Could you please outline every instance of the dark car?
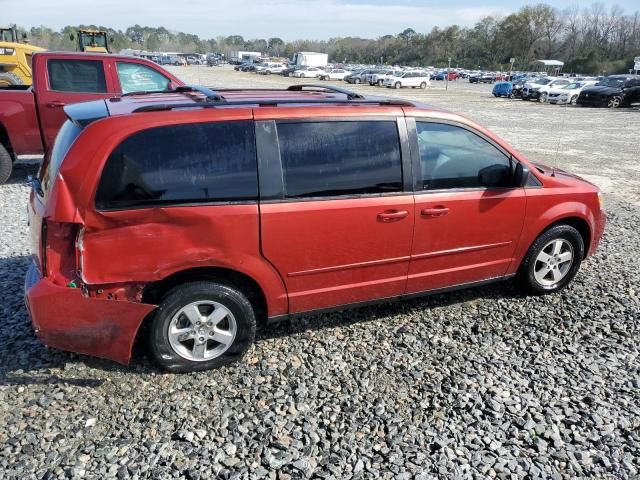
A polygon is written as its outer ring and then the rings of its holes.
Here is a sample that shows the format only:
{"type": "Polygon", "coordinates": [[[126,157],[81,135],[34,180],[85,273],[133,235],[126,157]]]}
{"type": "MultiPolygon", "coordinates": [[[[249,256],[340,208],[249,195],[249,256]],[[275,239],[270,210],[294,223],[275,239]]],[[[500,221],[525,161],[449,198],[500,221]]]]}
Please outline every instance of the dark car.
{"type": "Polygon", "coordinates": [[[633,103],[640,103],[640,75],[614,75],[607,77],[594,86],[584,88],[581,92],[576,103],[581,106],[606,107],[610,108],[629,107],[633,103]]]}

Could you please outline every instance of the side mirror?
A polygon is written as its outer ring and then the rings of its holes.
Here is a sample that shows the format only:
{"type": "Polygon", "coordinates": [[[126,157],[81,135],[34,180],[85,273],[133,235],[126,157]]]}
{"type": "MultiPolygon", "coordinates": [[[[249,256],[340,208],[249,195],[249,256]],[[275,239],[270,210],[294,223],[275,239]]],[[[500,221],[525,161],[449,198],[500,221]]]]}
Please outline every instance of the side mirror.
{"type": "Polygon", "coordinates": [[[523,187],[527,184],[530,172],[529,168],[521,163],[517,163],[515,168],[513,180],[513,187],[523,187]]]}
{"type": "Polygon", "coordinates": [[[478,178],[480,184],[487,187],[494,187],[507,186],[510,175],[510,166],[499,164],[495,164],[484,168],[479,171],[478,178]]]}

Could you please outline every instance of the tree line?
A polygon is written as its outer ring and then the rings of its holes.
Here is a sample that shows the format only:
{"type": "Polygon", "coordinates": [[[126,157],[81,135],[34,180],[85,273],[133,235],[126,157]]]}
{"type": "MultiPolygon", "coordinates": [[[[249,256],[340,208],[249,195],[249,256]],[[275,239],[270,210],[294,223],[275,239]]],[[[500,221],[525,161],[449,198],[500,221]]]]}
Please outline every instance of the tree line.
{"type": "Polygon", "coordinates": [[[123,31],[97,25],[67,26],[58,32],[43,26],[25,30],[32,43],[46,48],[60,50],[74,50],[75,44],[69,37],[79,28],[98,28],[107,31],[114,52],[127,48],[154,51],[176,51],[190,53],[219,52],[229,56],[236,50],[260,51],[273,56],[290,58],[295,51],[315,51],[328,53],[331,61],[349,63],[445,66],[451,57],[452,66],[508,70],[511,57],[515,59],[514,69],[527,70],[535,59],[557,59],[565,62],[565,71],[588,73],[625,72],[633,66],[633,58],[640,55],[640,12],[628,13],[618,6],[607,8],[598,2],[587,8],[574,7],[562,10],[543,4],[524,6],[518,12],[504,16],[486,16],[470,27],[457,26],[435,27],[428,33],[419,33],[410,27],[395,35],[385,35],[375,39],[348,37],[331,38],[327,40],[305,40],[285,41],[277,37],[262,39],[246,39],[241,35],[219,36],[205,39],[193,34],[171,31],[163,27],[132,26],[123,31]]]}

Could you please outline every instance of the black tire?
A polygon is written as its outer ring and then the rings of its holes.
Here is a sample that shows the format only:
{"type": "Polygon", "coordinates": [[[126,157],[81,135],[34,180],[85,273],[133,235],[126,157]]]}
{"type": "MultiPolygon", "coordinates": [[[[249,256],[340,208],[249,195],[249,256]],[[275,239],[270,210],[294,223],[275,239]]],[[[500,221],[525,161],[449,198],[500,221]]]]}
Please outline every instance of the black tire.
{"type": "Polygon", "coordinates": [[[422,82],[420,85],[420,89],[426,89],[427,85],[426,82],[422,82]]]}
{"type": "Polygon", "coordinates": [[[13,159],[11,155],[4,146],[0,144],[0,185],[6,183],[10,177],[12,172],[13,163],[13,159]]]}
{"type": "Polygon", "coordinates": [[[548,94],[543,92],[543,93],[540,94],[539,99],[538,98],[539,103],[547,103],[548,98],[548,94]]]}
{"type": "Polygon", "coordinates": [[[569,102],[570,105],[576,105],[578,96],[577,95],[573,95],[575,96],[572,96],[569,102]]]}
{"type": "MultiPolygon", "coordinates": [[[[564,224],[559,224],[548,229],[539,236],[532,245],[527,253],[518,273],[518,278],[520,285],[526,293],[535,295],[539,295],[558,292],[569,284],[579,270],[584,254],[584,242],[581,235],[574,227],[564,224]],[[539,263],[538,258],[542,251],[548,248],[549,244],[556,240],[561,240],[571,245],[572,261],[566,272],[559,281],[551,284],[541,284],[536,278],[535,273],[539,263]]],[[[562,268],[556,265],[555,269],[562,268]]]]}
{"type": "Polygon", "coordinates": [[[0,86],[5,85],[24,85],[24,80],[13,72],[2,72],[0,75],[0,86]]]}
{"type": "Polygon", "coordinates": [[[362,81],[358,78],[357,78],[355,79],[354,80],[354,84],[360,84],[361,82],[362,81]]]}
{"type": "Polygon", "coordinates": [[[254,341],[256,329],[256,321],[254,312],[251,304],[244,294],[234,287],[226,284],[207,281],[198,281],[177,286],[166,294],[152,317],[148,336],[151,352],[157,363],[170,372],[178,373],[198,371],[213,369],[239,360],[250,347],[254,341]],[[190,360],[178,354],[171,344],[169,338],[169,326],[174,316],[184,307],[195,301],[213,301],[223,305],[232,313],[236,324],[235,336],[232,342],[222,354],[209,360],[201,361],[190,360]]]}
{"type": "Polygon", "coordinates": [[[394,85],[395,90],[396,89],[400,89],[401,87],[401,86],[400,82],[396,82],[394,85]]]}

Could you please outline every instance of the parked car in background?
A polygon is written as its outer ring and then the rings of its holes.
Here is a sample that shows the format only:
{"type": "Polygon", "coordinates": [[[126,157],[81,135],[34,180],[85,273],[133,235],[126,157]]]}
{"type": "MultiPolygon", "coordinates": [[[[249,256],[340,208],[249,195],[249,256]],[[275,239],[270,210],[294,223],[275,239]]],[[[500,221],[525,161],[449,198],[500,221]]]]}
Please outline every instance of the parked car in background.
{"type": "Polygon", "coordinates": [[[522,77],[512,81],[512,89],[511,98],[521,98],[524,85],[527,81],[527,78],[522,78],[522,77]]]}
{"type": "Polygon", "coordinates": [[[616,108],[630,106],[635,103],[640,103],[640,75],[614,75],[606,77],[595,85],[586,87],[581,91],[577,100],[577,104],[581,106],[590,106],[616,108]]]}
{"type": "Polygon", "coordinates": [[[364,70],[357,70],[353,71],[351,75],[346,76],[344,80],[348,83],[356,84],[365,83],[366,79],[366,76],[373,72],[372,70],[366,69],[364,70]]]}
{"type": "Polygon", "coordinates": [[[155,63],[140,57],[99,53],[57,52],[44,51],[33,55],[32,62],[33,86],[22,89],[0,89],[0,184],[6,182],[10,175],[15,161],[19,155],[41,155],[52,146],[60,127],[67,118],[62,107],[74,103],[117,96],[137,91],[163,91],[185,85],[182,81],[155,63]]]}
{"type": "Polygon", "coordinates": [[[580,81],[579,82],[573,81],[566,85],[559,87],[549,89],[547,101],[551,104],[570,104],[575,105],[581,91],[588,86],[595,85],[597,81],[580,81]]]}
{"type": "Polygon", "coordinates": [[[269,62],[265,64],[264,64],[261,69],[255,72],[261,74],[265,75],[278,74],[282,72],[285,68],[284,64],[278,63],[273,63],[269,62]]]}
{"type": "Polygon", "coordinates": [[[512,98],[513,88],[513,83],[505,81],[500,82],[496,82],[493,88],[492,93],[495,97],[507,97],[512,98]]]}
{"type": "Polygon", "coordinates": [[[547,101],[549,92],[552,88],[556,88],[567,85],[572,82],[567,78],[543,77],[525,83],[523,89],[521,99],[524,100],[537,100],[541,103],[545,103],[547,101]]]}
{"type": "Polygon", "coordinates": [[[351,74],[351,72],[343,68],[333,68],[326,70],[325,74],[320,77],[321,80],[344,80],[345,77],[351,74]]]}
{"type": "Polygon", "coordinates": [[[392,77],[385,80],[384,85],[385,87],[398,89],[404,87],[418,88],[424,89],[430,85],[430,76],[426,72],[414,71],[409,71],[407,72],[396,72],[392,77]]]}
{"type": "Polygon", "coordinates": [[[149,346],[151,356],[168,371],[185,372],[215,368],[241,359],[254,341],[257,325],[329,309],[342,309],[515,278],[527,294],[556,293],[568,285],[578,273],[582,262],[597,249],[606,223],[598,188],[580,177],[532,163],[496,135],[463,116],[399,99],[364,98],[353,92],[296,86],[287,90],[198,91],[125,97],[115,102],[101,100],[65,108],[68,118],[28,197],[31,255],[24,286],[27,309],[39,340],[51,347],[128,363],[137,337],[149,346]],[[269,102],[267,107],[255,105],[256,96],[269,102]]]}
{"type": "Polygon", "coordinates": [[[393,77],[399,70],[388,69],[390,70],[382,70],[377,73],[371,75],[369,79],[370,86],[371,85],[383,86],[385,81],[393,77]]]}
{"type": "Polygon", "coordinates": [[[294,71],[291,76],[297,78],[319,78],[325,76],[326,74],[325,70],[321,68],[317,67],[307,67],[307,68],[299,70],[294,71]]]}

